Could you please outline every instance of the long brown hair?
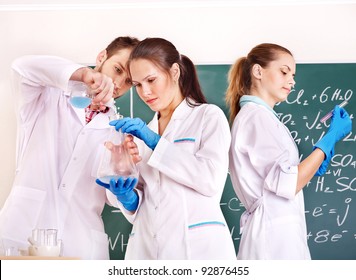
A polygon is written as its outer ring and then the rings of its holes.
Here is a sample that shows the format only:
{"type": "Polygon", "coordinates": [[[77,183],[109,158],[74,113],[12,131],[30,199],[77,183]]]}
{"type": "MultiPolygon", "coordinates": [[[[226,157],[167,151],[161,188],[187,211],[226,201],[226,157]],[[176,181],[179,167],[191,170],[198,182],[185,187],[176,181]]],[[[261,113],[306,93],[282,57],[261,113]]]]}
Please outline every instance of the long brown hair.
{"type": "Polygon", "coordinates": [[[192,61],[186,56],[180,54],[172,43],[162,38],[146,38],[137,45],[131,53],[128,62],[128,69],[131,62],[136,59],[145,59],[151,61],[168,74],[173,64],[176,63],[180,66],[180,70],[179,87],[184,97],[187,98],[187,101],[190,106],[196,106],[203,103],[207,103],[206,99],[201,89],[198,79],[196,69],[192,61]],[[195,102],[193,103],[189,100],[191,99],[195,102]]]}
{"type": "Polygon", "coordinates": [[[240,109],[239,101],[242,96],[250,94],[250,91],[252,84],[251,72],[253,65],[258,64],[263,68],[267,67],[270,62],[276,60],[280,52],[286,53],[292,55],[292,53],[287,49],[279,45],[275,44],[268,43],[264,43],[256,46],[252,49],[246,57],[242,57],[237,60],[231,67],[228,74],[228,87],[226,93],[225,100],[230,112],[230,123],[232,123],[240,109]]]}

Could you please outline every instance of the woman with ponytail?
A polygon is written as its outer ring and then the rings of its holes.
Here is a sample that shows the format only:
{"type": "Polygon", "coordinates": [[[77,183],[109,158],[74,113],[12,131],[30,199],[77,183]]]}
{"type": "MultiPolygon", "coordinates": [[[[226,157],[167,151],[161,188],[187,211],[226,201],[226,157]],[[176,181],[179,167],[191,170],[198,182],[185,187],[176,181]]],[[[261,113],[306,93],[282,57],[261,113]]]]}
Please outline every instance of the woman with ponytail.
{"type": "Polygon", "coordinates": [[[323,175],[332,156],[335,143],[346,135],[351,129],[351,119],[344,109],[336,107],[329,130],[321,140],[315,145],[312,153],[301,162],[296,145],[288,129],[279,119],[273,108],[277,102],[281,102],[285,100],[295,84],[296,64],[290,51],[283,47],[275,44],[260,44],[253,48],[247,56],[238,60],[231,68],[229,75],[229,84],[226,95],[226,100],[230,110],[231,132],[232,136],[229,168],[233,186],[238,197],[247,210],[242,214],[240,224],[242,234],[237,259],[311,259],[307,243],[307,235],[304,211],[304,201],[302,189],[314,175],[323,175]]]}
{"type": "Polygon", "coordinates": [[[140,176],[137,186],[132,190],[136,182],[122,179],[117,182],[113,181],[106,187],[114,192],[120,189],[124,192],[127,187],[135,193],[135,208],[130,211],[121,206],[124,215],[133,225],[124,259],[236,259],[234,247],[225,219],[220,208],[220,201],[227,176],[228,166],[228,154],[231,138],[228,122],[221,108],[208,103],[201,90],[195,68],[191,60],[178,52],[172,43],[162,38],[148,38],[139,43],[130,55],[128,67],[132,82],[139,96],[156,113],[148,126],[140,119],[125,118],[110,123],[117,129],[135,136],[141,160],[138,165],[140,176]]]}

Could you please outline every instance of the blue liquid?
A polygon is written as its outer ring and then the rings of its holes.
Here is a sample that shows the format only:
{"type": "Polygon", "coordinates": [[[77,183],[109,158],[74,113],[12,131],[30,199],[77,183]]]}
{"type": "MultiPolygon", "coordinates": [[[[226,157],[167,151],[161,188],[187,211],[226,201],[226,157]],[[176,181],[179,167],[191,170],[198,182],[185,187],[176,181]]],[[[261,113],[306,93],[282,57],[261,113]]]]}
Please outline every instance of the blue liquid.
{"type": "Polygon", "coordinates": [[[91,98],[87,97],[74,96],[76,97],[70,97],[70,102],[74,107],[79,108],[84,108],[88,107],[91,103],[91,98]]]}
{"type": "Polygon", "coordinates": [[[125,178],[123,179],[125,180],[130,177],[138,178],[136,177],[138,176],[126,176],[112,175],[108,175],[110,176],[105,176],[97,178],[102,182],[108,184],[109,184],[111,179],[114,179],[116,181],[121,177],[125,178]]]}

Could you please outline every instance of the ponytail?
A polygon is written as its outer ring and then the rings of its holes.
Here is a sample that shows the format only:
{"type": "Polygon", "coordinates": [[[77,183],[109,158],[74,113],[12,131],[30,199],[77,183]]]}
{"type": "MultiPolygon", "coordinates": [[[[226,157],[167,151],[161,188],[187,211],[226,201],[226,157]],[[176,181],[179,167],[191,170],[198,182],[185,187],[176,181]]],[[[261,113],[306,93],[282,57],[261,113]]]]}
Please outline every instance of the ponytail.
{"type": "Polygon", "coordinates": [[[226,93],[225,100],[227,105],[229,109],[230,114],[229,118],[231,123],[233,122],[236,116],[240,109],[239,103],[240,99],[243,95],[247,94],[251,86],[251,80],[250,71],[249,67],[246,67],[246,63],[247,57],[242,57],[235,62],[231,67],[228,73],[228,87],[226,93]]]}
{"type": "Polygon", "coordinates": [[[180,55],[180,62],[178,63],[180,67],[180,73],[179,86],[182,93],[185,98],[187,98],[187,102],[191,107],[196,106],[200,104],[207,103],[206,99],[202,91],[200,86],[196,69],[192,61],[188,57],[184,55],[180,55]],[[194,104],[190,99],[195,100],[194,104]]]}

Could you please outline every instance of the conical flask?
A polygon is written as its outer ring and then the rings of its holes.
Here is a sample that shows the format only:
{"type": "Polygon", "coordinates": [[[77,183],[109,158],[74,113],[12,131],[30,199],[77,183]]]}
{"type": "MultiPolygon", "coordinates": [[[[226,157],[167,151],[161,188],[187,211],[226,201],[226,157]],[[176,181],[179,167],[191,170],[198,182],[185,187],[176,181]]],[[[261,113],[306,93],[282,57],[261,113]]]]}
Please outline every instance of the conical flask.
{"type": "MultiPolygon", "coordinates": [[[[130,177],[138,178],[138,172],[137,168],[132,159],[132,158],[124,144],[125,135],[121,130],[116,131],[114,127],[109,128],[111,129],[109,137],[104,144],[104,152],[101,159],[98,170],[97,174],[97,178],[101,181],[108,184],[112,178],[116,180],[120,177],[124,177],[126,179],[130,177]]],[[[123,117],[120,115],[114,115],[116,116],[109,119],[111,120],[123,117]]]]}

